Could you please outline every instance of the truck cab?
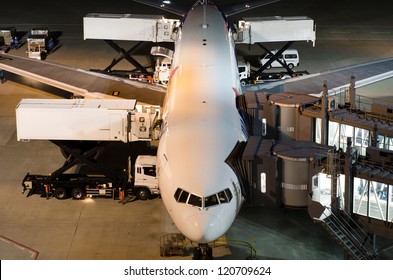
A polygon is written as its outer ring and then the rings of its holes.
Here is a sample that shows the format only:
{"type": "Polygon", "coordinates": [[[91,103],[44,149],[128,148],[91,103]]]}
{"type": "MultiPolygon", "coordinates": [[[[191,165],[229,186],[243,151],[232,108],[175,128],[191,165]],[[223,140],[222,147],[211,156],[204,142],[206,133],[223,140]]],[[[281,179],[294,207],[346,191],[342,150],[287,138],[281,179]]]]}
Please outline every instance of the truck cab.
{"type": "Polygon", "coordinates": [[[133,191],[137,196],[140,200],[145,200],[149,199],[153,195],[159,195],[158,180],[156,170],[156,156],[141,155],[137,157],[135,164],[135,174],[133,191]]]}
{"type": "MultiPolygon", "coordinates": [[[[159,195],[158,180],[156,173],[156,156],[142,155],[137,157],[134,167],[135,174],[133,184],[130,178],[127,184],[123,185],[117,181],[113,181],[104,175],[92,175],[72,173],[64,173],[52,178],[50,175],[36,175],[27,173],[22,182],[23,192],[28,191],[28,196],[35,194],[39,194],[42,196],[53,196],[61,200],[71,197],[74,199],[83,199],[86,197],[104,197],[116,199],[121,199],[120,194],[122,189],[132,196],[144,201],[155,195],[159,195]]],[[[129,159],[129,171],[132,163],[129,159]]]]}
{"type": "Polygon", "coordinates": [[[242,86],[243,86],[249,83],[250,73],[251,75],[250,63],[248,62],[243,62],[239,61],[238,64],[238,69],[240,82],[242,86]]]}
{"type": "Polygon", "coordinates": [[[155,69],[154,77],[154,81],[155,83],[159,83],[165,85],[168,83],[171,71],[171,59],[166,57],[161,60],[159,59],[157,59],[157,63],[155,69]]]}

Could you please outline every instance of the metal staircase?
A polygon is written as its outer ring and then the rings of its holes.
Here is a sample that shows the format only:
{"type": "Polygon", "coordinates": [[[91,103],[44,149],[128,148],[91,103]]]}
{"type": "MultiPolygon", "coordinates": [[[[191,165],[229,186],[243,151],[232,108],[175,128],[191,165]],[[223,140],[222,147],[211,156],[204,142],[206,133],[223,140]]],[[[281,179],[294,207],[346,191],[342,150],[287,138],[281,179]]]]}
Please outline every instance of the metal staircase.
{"type": "Polygon", "coordinates": [[[377,259],[377,255],[375,251],[372,247],[372,243],[370,239],[370,235],[363,231],[359,224],[348,215],[345,211],[337,210],[332,210],[331,208],[325,207],[326,210],[323,215],[325,218],[320,219],[324,228],[328,231],[344,250],[347,255],[351,258],[357,260],[366,260],[377,259]]]}
{"type": "Polygon", "coordinates": [[[160,252],[160,256],[164,257],[177,255],[180,256],[184,256],[187,249],[187,241],[185,237],[180,233],[170,233],[161,237],[159,242],[160,252]]]}

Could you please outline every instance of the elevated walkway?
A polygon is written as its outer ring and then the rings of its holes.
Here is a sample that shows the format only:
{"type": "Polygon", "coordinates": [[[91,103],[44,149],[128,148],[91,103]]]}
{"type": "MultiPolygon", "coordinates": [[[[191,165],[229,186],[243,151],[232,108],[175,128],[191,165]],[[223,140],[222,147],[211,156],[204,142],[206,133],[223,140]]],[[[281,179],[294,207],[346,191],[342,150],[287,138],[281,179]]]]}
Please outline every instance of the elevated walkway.
{"type": "Polygon", "coordinates": [[[359,64],[313,74],[284,80],[275,82],[258,84],[245,87],[248,90],[258,91],[281,92],[301,93],[308,94],[313,94],[319,97],[323,89],[324,81],[327,81],[327,87],[329,94],[333,95],[338,92],[343,88],[347,88],[349,85],[350,76],[355,76],[357,81],[354,88],[357,88],[369,84],[393,77],[393,58],[390,58],[382,60],[359,64]]]}

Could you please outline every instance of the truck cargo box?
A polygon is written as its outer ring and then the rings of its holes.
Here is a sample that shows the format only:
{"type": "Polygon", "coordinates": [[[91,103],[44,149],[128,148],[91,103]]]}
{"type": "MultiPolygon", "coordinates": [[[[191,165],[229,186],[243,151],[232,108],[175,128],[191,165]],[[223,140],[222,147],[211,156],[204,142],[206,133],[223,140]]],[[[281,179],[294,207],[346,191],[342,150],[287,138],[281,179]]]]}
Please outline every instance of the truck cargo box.
{"type": "Polygon", "coordinates": [[[91,13],[83,18],[84,39],[121,40],[132,41],[170,42],[173,42],[172,31],[179,21],[172,19],[164,19],[164,16],[150,15],[122,14],[113,14],[91,13]]]}
{"type": "Polygon", "coordinates": [[[251,44],[259,42],[277,42],[300,41],[311,41],[315,45],[316,35],[315,26],[314,22],[311,18],[302,16],[292,17],[284,17],[277,16],[273,17],[253,17],[245,18],[239,22],[239,34],[236,43],[246,43],[251,44]]]}
{"type": "Polygon", "coordinates": [[[77,99],[22,99],[16,108],[16,114],[17,136],[18,141],[25,140],[70,140],[103,141],[120,141],[127,142],[130,137],[130,112],[135,108],[136,100],[77,99]]]}

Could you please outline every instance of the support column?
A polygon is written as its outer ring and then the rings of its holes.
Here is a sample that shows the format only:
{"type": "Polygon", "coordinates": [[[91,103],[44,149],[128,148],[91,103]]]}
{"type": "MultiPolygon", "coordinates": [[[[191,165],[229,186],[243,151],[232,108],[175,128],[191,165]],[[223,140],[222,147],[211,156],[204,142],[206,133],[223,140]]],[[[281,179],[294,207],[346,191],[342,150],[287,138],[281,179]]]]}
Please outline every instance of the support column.
{"type": "Polygon", "coordinates": [[[353,158],[352,151],[352,141],[351,137],[347,137],[347,149],[345,155],[345,164],[344,168],[345,180],[345,195],[344,193],[345,200],[345,211],[348,213],[353,213],[353,186],[352,165],[352,156],[353,158]]]}
{"type": "Polygon", "coordinates": [[[349,101],[350,105],[350,109],[352,110],[356,110],[357,109],[356,102],[356,97],[355,80],[355,76],[353,75],[351,75],[351,78],[349,90],[349,95],[350,100],[349,101]]]}
{"type": "Polygon", "coordinates": [[[328,98],[327,96],[328,92],[327,87],[327,83],[328,82],[324,81],[323,86],[321,105],[321,111],[320,115],[321,119],[321,144],[328,145],[328,131],[329,125],[328,106],[328,98]]]}

